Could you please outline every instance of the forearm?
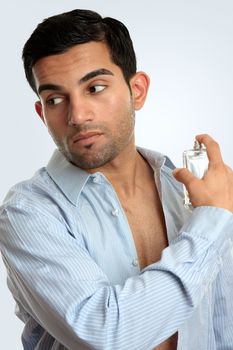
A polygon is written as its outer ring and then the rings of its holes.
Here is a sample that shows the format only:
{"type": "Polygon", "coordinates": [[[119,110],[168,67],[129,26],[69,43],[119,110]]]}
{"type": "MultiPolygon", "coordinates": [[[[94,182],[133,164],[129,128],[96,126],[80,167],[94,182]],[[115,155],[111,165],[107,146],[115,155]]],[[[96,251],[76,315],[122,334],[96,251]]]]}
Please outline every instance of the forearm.
{"type": "Polygon", "coordinates": [[[231,249],[224,257],[223,262],[223,266],[216,279],[213,286],[213,299],[214,303],[213,308],[214,311],[213,316],[213,322],[215,334],[215,339],[218,350],[224,350],[232,348],[233,340],[233,300],[232,296],[233,280],[233,252],[231,249]]]}

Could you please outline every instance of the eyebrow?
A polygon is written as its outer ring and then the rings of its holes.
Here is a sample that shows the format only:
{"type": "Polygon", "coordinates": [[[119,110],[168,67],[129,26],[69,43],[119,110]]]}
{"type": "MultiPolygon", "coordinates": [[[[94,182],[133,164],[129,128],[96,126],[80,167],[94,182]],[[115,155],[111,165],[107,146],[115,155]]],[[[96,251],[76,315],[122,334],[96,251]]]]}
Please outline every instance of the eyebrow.
{"type": "MultiPolygon", "coordinates": [[[[110,71],[110,70],[103,68],[89,72],[79,80],[78,83],[79,85],[84,83],[93,78],[100,75],[109,75],[114,76],[113,72],[110,71]]],[[[53,84],[43,84],[39,86],[38,90],[38,94],[41,94],[41,92],[47,90],[60,91],[64,88],[62,86],[53,84]]]]}
{"type": "Polygon", "coordinates": [[[102,68],[100,69],[99,69],[92,71],[88,73],[83,77],[79,80],[79,84],[81,84],[97,76],[102,75],[112,75],[113,77],[114,73],[109,70],[102,68]]]}

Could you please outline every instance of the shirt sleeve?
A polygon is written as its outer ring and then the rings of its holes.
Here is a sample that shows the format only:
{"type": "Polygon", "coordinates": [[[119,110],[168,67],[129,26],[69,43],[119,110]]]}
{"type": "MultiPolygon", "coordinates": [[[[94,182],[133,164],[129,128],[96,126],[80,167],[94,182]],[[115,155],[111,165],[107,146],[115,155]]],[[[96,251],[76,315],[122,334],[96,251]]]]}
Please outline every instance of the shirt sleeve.
{"type": "Polygon", "coordinates": [[[216,348],[219,350],[231,349],[233,342],[233,299],[232,295],[233,287],[233,250],[227,252],[223,260],[223,266],[218,275],[214,284],[213,288],[214,296],[213,300],[214,304],[213,309],[214,310],[213,317],[214,330],[215,336],[216,348]]]}
{"type": "Polygon", "coordinates": [[[226,210],[208,207],[195,209],[189,220],[182,228],[178,237],[164,250],[160,261],[145,268],[139,275],[127,279],[123,285],[111,285],[107,277],[90,256],[81,240],[73,237],[65,223],[59,216],[43,210],[38,206],[27,205],[25,201],[21,204],[7,205],[0,210],[0,246],[10,279],[16,287],[17,293],[15,297],[29,314],[52,336],[69,349],[79,348],[116,350],[127,349],[151,349],[176,332],[179,327],[193,312],[212,282],[216,279],[222,266],[223,257],[232,248],[233,224],[233,215],[226,210]]]}

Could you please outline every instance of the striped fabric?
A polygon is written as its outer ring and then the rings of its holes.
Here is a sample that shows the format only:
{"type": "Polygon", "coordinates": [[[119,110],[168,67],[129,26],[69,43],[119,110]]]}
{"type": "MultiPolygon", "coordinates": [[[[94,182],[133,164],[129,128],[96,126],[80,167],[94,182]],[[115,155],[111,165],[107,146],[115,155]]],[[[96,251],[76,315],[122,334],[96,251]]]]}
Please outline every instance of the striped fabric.
{"type": "Polygon", "coordinates": [[[89,174],[71,164],[56,150],[47,167],[39,170],[34,177],[13,187],[9,192],[0,210],[0,244],[2,255],[8,274],[8,285],[17,304],[17,315],[25,324],[22,339],[24,350],[60,350],[65,349],[78,350],[95,349],[118,350],[151,350],[178,330],[178,350],[221,350],[233,349],[233,259],[232,255],[233,215],[226,210],[210,207],[196,208],[191,214],[183,208],[182,197],[182,187],[173,179],[168,160],[160,154],[147,150],[139,149],[153,169],[163,206],[168,234],[169,246],[163,251],[161,260],[140,271],[134,241],[124,212],[112,186],[101,173],[89,174]]]}

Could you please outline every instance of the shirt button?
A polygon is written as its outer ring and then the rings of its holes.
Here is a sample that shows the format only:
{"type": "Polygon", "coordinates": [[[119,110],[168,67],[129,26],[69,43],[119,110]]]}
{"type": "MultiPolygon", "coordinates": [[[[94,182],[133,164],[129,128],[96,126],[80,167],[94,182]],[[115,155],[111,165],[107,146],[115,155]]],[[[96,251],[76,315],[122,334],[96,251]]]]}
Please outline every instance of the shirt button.
{"type": "Polygon", "coordinates": [[[100,176],[97,175],[93,177],[93,182],[97,184],[100,183],[101,179],[100,181],[100,176]]]}
{"type": "Polygon", "coordinates": [[[111,212],[113,216],[118,216],[119,214],[119,209],[118,208],[114,208],[111,212]]]}
{"type": "Polygon", "coordinates": [[[139,265],[138,260],[136,257],[134,260],[133,258],[132,265],[136,267],[139,265]]]}

